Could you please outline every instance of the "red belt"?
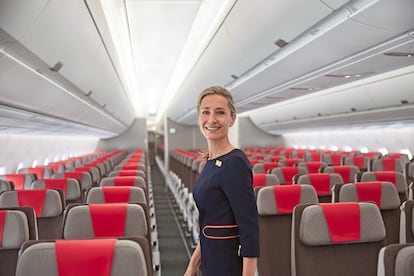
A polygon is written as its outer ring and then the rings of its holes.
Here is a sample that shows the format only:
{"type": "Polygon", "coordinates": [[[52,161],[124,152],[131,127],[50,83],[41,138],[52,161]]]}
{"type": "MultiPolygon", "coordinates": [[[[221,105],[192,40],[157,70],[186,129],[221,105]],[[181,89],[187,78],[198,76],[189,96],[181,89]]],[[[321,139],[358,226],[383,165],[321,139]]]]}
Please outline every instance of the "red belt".
{"type": "Polygon", "coordinates": [[[238,226],[239,225],[236,224],[232,225],[205,225],[202,230],[202,233],[204,237],[211,239],[231,239],[240,237],[238,226]]]}

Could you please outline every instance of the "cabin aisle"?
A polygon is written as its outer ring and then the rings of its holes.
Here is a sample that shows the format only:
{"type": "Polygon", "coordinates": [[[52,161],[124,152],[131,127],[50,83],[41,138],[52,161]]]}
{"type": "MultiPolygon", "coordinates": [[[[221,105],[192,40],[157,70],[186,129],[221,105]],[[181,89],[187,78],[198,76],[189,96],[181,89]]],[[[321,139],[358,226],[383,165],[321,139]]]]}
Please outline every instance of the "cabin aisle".
{"type": "Polygon", "coordinates": [[[161,268],[161,276],[174,276],[183,275],[189,260],[189,255],[192,251],[187,244],[187,239],[184,234],[184,230],[180,225],[180,221],[178,216],[175,211],[175,206],[172,194],[166,189],[165,180],[160,170],[156,164],[151,167],[151,173],[153,189],[153,193],[155,206],[155,213],[157,221],[157,225],[159,245],[161,268]]]}

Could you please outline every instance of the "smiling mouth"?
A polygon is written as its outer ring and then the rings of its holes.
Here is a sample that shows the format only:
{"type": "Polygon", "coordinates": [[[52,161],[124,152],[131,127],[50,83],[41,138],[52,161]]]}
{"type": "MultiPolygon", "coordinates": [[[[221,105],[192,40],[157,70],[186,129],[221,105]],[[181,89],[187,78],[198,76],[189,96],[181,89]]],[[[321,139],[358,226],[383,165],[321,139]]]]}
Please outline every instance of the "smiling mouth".
{"type": "Polygon", "coordinates": [[[218,127],[205,127],[206,130],[217,130],[220,128],[218,127]]]}

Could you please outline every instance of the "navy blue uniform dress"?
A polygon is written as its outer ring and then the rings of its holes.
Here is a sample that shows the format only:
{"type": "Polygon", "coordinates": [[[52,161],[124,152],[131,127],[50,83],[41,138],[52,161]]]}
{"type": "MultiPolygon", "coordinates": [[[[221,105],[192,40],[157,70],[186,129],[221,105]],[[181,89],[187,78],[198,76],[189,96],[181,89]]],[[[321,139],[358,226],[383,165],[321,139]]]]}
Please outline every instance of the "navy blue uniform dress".
{"type": "Polygon", "coordinates": [[[201,258],[201,268],[204,276],[231,276],[242,275],[242,257],[259,257],[259,232],[257,207],[252,185],[252,173],[250,164],[244,153],[239,149],[235,149],[230,152],[215,159],[208,160],[203,170],[197,179],[193,189],[193,195],[199,211],[201,258]]]}

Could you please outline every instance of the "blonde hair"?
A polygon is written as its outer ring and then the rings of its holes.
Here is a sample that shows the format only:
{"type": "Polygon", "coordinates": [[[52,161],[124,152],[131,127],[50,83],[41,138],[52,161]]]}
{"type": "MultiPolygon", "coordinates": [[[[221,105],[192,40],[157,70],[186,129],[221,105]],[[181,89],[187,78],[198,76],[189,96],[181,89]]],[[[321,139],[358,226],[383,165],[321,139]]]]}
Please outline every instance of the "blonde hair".
{"type": "MultiPolygon", "coordinates": [[[[203,90],[200,94],[198,98],[197,105],[197,111],[199,114],[201,103],[203,99],[203,98],[209,95],[220,95],[226,98],[228,103],[228,106],[230,110],[231,116],[235,116],[236,114],[236,110],[234,104],[233,98],[230,92],[226,88],[219,86],[212,86],[203,90]]],[[[209,151],[207,150],[200,150],[199,153],[199,158],[202,160],[207,160],[209,157],[209,151]]]]}
{"type": "Polygon", "coordinates": [[[220,95],[226,98],[227,99],[229,108],[232,116],[236,114],[236,110],[234,105],[233,98],[230,92],[226,88],[219,86],[212,86],[203,90],[200,94],[198,98],[197,105],[197,112],[199,112],[201,104],[202,101],[205,96],[212,95],[220,95]]]}

